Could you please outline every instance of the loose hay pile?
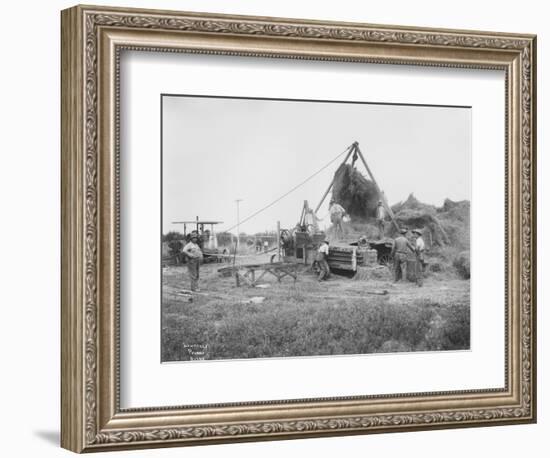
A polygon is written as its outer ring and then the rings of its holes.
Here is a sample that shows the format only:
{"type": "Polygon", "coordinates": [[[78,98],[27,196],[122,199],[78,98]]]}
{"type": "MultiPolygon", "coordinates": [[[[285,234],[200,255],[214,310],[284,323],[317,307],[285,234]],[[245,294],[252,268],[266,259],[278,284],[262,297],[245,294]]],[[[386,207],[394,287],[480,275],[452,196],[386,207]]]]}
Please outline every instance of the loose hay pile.
{"type": "Polygon", "coordinates": [[[469,250],[470,244],[470,202],[466,201],[454,202],[449,199],[446,199],[443,206],[437,209],[437,215],[438,219],[450,238],[450,244],[460,250],[469,250]]]}
{"type": "Polygon", "coordinates": [[[386,266],[380,265],[375,266],[371,266],[367,267],[363,266],[359,266],[353,279],[358,281],[373,280],[382,280],[389,281],[393,279],[392,274],[390,269],[386,266]]]}
{"type": "MultiPolygon", "coordinates": [[[[391,207],[398,225],[409,229],[418,228],[423,230],[424,240],[428,248],[427,255],[429,265],[433,263],[433,272],[443,275],[449,272],[457,273],[463,278],[469,278],[469,257],[465,254],[470,248],[470,202],[466,200],[457,202],[447,199],[441,207],[422,203],[411,193],[406,200],[391,207]]],[[[349,164],[343,164],[337,170],[334,177],[333,198],[347,210],[351,220],[343,223],[344,239],[348,240],[364,237],[370,240],[377,239],[379,235],[375,220],[376,208],[380,197],[375,185],[349,164]]],[[[359,272],[355,279],[374,278],[383,272],[359,272]]],[[[395,226],[387,222],[385,236],[394,237],[398,234],[395,226]]],[[[332,237],[333,228],[327,231],[328,238],[332,237]]],[[[384,276],[390,273],[384,272],[384,276]]]]}
{"type": "Polygon", "coordinates": [[[347,164],[342,164],[337,170],[334,176],[333,198],[346,209],[352,220],[358,221],[363,221],[370,217],[374,216],[377,205],[379,199],[379,195],[373,182],[367,179],[351,165],[347,164]]]}
{"type": "Polygon", "coordinates": [[[415,198],[413,194],[410,194],[406,201],[395,205],[392,208],[398,223],[401,227],[428,229],[432,244],[440,246],[448,245],[451,242],[447,233],[439,220],[436,207],[422,203],[415,198]]]}

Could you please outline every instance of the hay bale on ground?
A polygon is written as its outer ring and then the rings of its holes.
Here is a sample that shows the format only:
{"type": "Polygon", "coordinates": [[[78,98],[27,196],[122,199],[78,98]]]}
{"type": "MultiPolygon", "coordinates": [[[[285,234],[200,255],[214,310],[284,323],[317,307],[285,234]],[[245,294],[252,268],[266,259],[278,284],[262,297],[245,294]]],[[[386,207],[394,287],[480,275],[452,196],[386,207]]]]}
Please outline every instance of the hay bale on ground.
{"type": "Polygon", "coordinates": [[[334,178],[333,192],[332,196],[338,203],[344,207],[353,220],[366,220],[367,218],[375,216],[375,212],[379,198],[379,194],[373,182],[367,179],[355,168],[349,164],[342,164],[335,173],[334,178]]]}
{"type": "Polygon", "coordinates": [[[470,251],[463,251],[454,259],[453,264],[460,276],[465,279],[470,279],[470,251]]]}
{"type": "Polygon", "coordinates": [[[376,266],[358,266],[355,276],[354,275],[353,280],[363,281],[374,280],[385,280],[389,281],[392,280],[392,273],[387,266],[378,265],[376,266]]]}

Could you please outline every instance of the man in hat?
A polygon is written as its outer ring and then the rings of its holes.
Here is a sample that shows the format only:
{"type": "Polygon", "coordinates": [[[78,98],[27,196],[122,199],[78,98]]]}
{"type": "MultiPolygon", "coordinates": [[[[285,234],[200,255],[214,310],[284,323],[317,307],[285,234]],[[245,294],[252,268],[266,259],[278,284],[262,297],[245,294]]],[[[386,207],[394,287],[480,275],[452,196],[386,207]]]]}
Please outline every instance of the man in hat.
{"type": "Polygon", "coordinates": [[[187,242],[192,241],[190,240],[194,237],[196,237],[198,246],[202,249],[203,247],[203,239],[199,234],[198,230],[194,230],[189,234],[187,236],[187,242]]]}
{"type": "Polygon", "coordinates": [[[329,253],[329,241],[325,239],[320,246],[318,251],[316,260],[320,269],[318,279],[319,282],[326,280],[330,277],[330,268],[327,260],[329,253]]]}
{"type": "Polygon", "coordinates": [[[403,278],[406,270],[406,265],[407,257],[409,252],[414,252],[414,248],[406,237],[408,230],[407,228],[403,228],[399,230],[400,234],[394,241],[392,249],[391,254],[393,258],[394,272],[394,281],[397,282],[403,278]]]}
{"type": "Polygon", "coordinates": [[[200,291],[198,284],[199,280],[199,266],[203,258],[203,254],[201,249],[198,243],[199,239],[197,234],[193,233],[191,236],[190,240],[183,249],[183,253],[187,256],[187,263],[191,284],[191,291],[200,291]]]}
{"type": "Polygon", "coordinates": [[[425,248],[425,244],[422,237],[422,229],[413,229],[412,233],[415,239],[414,249],[417,261],[416,264],[416,282],[419,287],[423,285],[423,274],[425,266],[424,254],[425,248]]]}
{"type": "Polygon", "coordinates": [[[376,212],[376,220],[379,233],[379,239],[384,239],[385,227],[386,211],[383,205],[383,204],[382,200],[379,200],[377,205],[376,212]]]}
{"type": "Polygon", "coordinates": [[[347,213],[345,209],[333,199],[330,202],[329,210],[330,216],[331,221],[335,229],[336,238],[338,239],[343,236],[343,229],[342,222],[344,217],[347,213]]]}

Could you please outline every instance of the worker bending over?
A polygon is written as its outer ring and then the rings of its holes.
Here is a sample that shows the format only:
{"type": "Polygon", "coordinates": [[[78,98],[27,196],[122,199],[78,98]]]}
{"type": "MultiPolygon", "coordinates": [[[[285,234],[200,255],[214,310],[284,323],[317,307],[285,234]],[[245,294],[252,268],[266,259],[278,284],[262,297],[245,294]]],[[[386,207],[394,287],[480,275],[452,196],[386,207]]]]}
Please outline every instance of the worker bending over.
{"type": "Polygon", "coordinates": [[[329,246],[329,241],[325,240],[320,246],[317,255],[317,261],[320,271],[319,270],[318,282],[326,280],[330,277],[330,268],[328,264],[329,246]]]}

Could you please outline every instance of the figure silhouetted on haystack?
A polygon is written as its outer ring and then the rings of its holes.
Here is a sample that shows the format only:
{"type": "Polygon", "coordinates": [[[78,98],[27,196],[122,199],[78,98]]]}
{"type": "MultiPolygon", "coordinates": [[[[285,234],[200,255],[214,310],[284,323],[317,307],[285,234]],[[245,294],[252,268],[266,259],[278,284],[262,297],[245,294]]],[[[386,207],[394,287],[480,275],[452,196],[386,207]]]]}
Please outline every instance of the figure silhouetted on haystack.
{"type": "Polygon", "coordinates": [[[333,198],[330,202],[329,210],[331,222],[334,228],[336,238],[340,239],[344,236],[343,224],[343,220],[347,213],[345,209],[333,198]]]}

